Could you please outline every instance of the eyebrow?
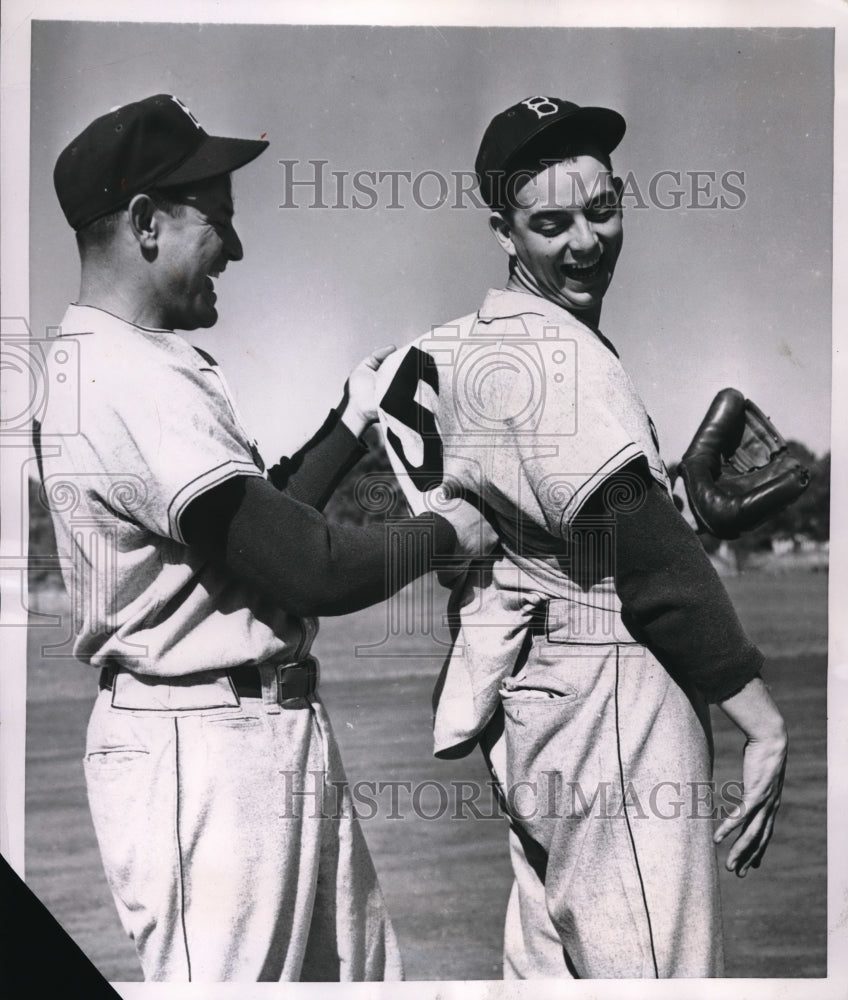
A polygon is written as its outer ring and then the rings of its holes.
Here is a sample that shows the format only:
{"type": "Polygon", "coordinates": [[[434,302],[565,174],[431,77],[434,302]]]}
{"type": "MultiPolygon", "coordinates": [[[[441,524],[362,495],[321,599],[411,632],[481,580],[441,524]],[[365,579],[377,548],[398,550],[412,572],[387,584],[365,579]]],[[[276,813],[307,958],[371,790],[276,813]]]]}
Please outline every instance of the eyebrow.
{"type": "Polygon", "coordinates": [[[551,218],[573,214],[578,211],[590,210],[599,207],[607,207],[618,203],[618,195],[613,187],[606,191],[595,195],[583,206],[577,207],[543,207],[531,212],[531,218],[551,218]]]}

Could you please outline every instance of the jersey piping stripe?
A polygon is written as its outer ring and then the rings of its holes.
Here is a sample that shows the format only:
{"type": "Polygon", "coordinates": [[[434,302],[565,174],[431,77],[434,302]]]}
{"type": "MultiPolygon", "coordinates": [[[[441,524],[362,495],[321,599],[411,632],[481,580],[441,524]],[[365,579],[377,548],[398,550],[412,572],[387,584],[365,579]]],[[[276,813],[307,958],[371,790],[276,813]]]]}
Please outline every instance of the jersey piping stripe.
{"type": "Polygon", "coordinates": [[[645,914],[654,972],[654,977],[659,979],[658,965],[656,956],[650,912],[646,895],[644,882],[639,863],[638,855],[631,825],[626,799],[623,762],[622,763],[619,718],[619,671],[620,661],[618,648],[616,648],[615,685],[615,716],[616,748],[618,763],[620,787],[622,794],[622,806],[627,830],[632,850],[636,872],[639,882],[645,914]]]}
{"type": "Polygon", "coordinates": [[[168,509],[168,521],[172,536],[181,543],[185,543],[179,524],[180,517],[190,502],[203,492],[225,481],[238,476],[262,476],[261,472],[253,462],[238,462],[234,460],[229,460],[211,469],[187,483],[172,500],[168,509]]]}
{"type": "Polygon", "coordinates": [[[564,508],[560,517],[560,532],[562,532],[565,523],[577,515],[583,505],[599,487],[606,480],[634,459],[644,455],[636,442],[629,442],[613,455],[593,474],[591,478],[580,486],[564,508]]]}

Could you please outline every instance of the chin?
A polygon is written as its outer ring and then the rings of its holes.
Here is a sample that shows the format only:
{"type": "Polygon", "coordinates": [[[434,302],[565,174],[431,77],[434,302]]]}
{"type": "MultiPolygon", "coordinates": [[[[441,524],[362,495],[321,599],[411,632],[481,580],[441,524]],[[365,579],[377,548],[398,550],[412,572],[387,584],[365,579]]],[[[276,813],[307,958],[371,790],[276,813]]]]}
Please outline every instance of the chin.
{"type": "Polygon", "coordinates": [[[217,311],[213,309],[211,312],[205,313],[201,316],[195,318],[194,325],[189,329],[207,329],[213,327],[216,323],[218,319],[218,315],[217,311]]]}
{"type": "Polygon", "coordinates": [[[598,308],[601,300],[600,297],[594,296],[582,298],[576,301],[572,295],[561,292],[558,297],[560,302],[566,304],[566,308],[570,311],[578,313],[598,308]]]}

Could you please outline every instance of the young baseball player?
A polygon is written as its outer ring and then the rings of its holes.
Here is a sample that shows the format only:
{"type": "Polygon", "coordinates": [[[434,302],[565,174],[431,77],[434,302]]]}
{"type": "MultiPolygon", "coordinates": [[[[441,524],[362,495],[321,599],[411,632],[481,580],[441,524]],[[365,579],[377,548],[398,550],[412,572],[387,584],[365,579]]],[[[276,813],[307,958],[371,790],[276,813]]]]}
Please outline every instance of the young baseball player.
{"type": "Polygon", "coordinates": [[[612,345],[599,328],[601,309],[622,245],[621,189],[609,161],[626,128],[618,113],[537,95],[495,116],[483,138],[475,166],[493,233],[510,259],[507,287],[490,291],[477,312],[431,331],[388,360],[380,371],[381,417],[394,467],[414,511],[444,502],[444,494],[472,496],[497,534],[497,546],[454,591],[451,603],[457,640],[436,691],[436,754],[460,756],[479,741],[500,787],[510,822],[510,852],[515,878],[506,920],[504,976],[693,977],[722,975],[722,943],[714,840],[739,832],[726,864],[740,875],[759,865],[771,835],[782,784],[787,741],[783,721],[760,677],[763,657],[747,638],[696,536],[675,508],[653,426],[612,345]],[[743,805],[712,834],[710,701],[717,704],[745,733],[743,805]]]}
{"type": "MultiPolygon", "coordinates": [[[[59,156],[53,177],[61,208],[77,235],[81,264],[80,296],[65,314],[53,351],[78,350],[80,383],[51,397],[36,444],[74,615],[76,657],[100,669],[100,689],[89,724],[85,760],[88,796],[104,868],[122,921],[149,980],[375,980],[402,976],[397,945],[363,836],[353,813],[336,742],[317,691],[318,665],[309,652],[317,630],[314,614],[345,613],[385,597],[388,541],[381,527],[348,529],[327,523],[317,510],[362,449],[357,437],[374,418],[373,376],[386,352],[373,354],[351,377],[347,400],[300,453],[268,474],[215,362],[173,331],[209,328],[217,321],[215,279],[243,254],[234,222],[230,175],[262,153],[268,142],[208,135],[179,99],[159,94],[112,111],[89,124],[59,156]]],[[[399,529],[449,552],[456,530],[438,517],[408,521],[399,529]]],[[[392,578],[398,587],[426,567],[399,566],[392,578]]]]}

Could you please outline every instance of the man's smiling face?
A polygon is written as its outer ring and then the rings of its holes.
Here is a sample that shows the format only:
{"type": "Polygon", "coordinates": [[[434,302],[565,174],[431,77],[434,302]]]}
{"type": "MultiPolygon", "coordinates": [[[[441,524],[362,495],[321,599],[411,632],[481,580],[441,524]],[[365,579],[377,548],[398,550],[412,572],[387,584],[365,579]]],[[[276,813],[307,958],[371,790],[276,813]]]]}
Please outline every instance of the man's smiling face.
{"type": "Polygon", "coordinates": [[[213,281],[224,269],[229,261],[239,261],[243,255],[242,246],[233,224],[234,210],[229,175],[197,183],[179,193],[182,211],[173,213],[159,212],[161,261],[158,300],[163,314],[162,323],[166,328],[188,330],[212,327],[218,319],[213,281]]]}
{"type": "Polygon", "coordinates": [[[537,174],[517,190],[512,210],[493,214],[491,224],[500,243],[515,262],[510,284],[546,298],[573,313],[591,325],[597,324],[602,300],[610,284],[623,239],[622,218],[617,184],[608,165],[594,152],[588,150],[570,159],[558,162],[537,174]]]}

